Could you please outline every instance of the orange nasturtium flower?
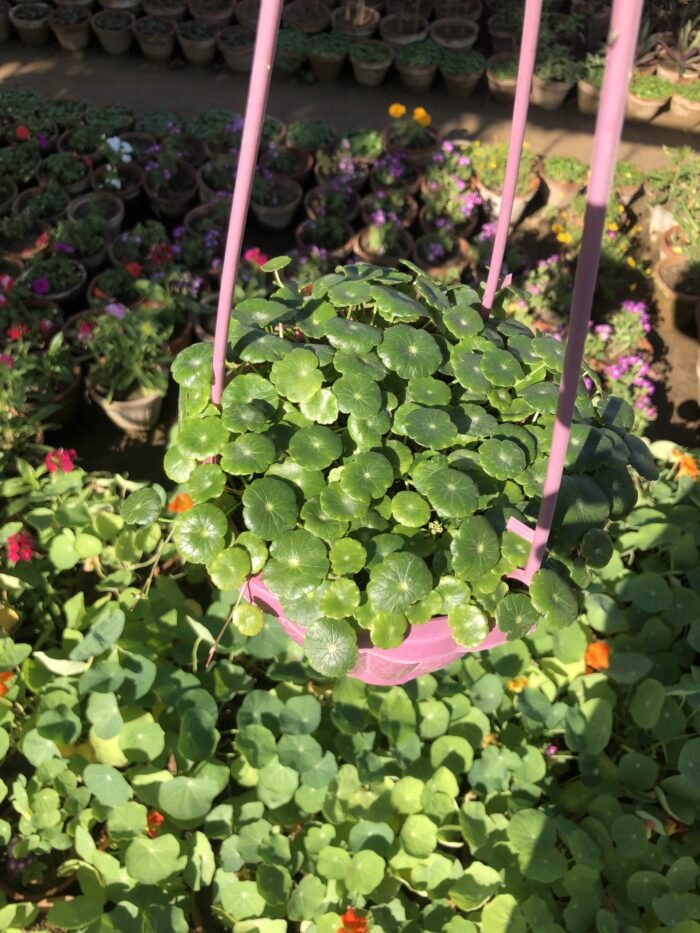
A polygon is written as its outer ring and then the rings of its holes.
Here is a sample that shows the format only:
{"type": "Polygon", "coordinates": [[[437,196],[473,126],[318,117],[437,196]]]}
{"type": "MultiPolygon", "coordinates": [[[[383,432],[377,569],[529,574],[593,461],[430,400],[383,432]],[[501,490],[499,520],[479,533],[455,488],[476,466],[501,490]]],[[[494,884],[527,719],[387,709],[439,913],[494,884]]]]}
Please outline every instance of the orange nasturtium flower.
{"type": "Polygon", "coordinates": [[[0,698],[4,696],[8,692],[10,688],[10,683],[14,676],[14,671],[6,671],[4,672],[0,672],[0,698]]]}
{"type": "Polygon", "coordinates": [[[418,107],[413,109],[413,118],[416,123],[423,127],[428,127],[431,123],[431,118],[429,113],[422,107],[418,107]]]}
{"type": "Polygon", "coordinates": [[[181,513],[187,511],[193,507],[195,503],[191,497],[186,493],[177,493],[170,501],[167,507],[169,512],[174,513],[181,513]]]}
{"type": "Polygon", "coordinates": [[[368,929],[368,922],[366,918],[358,916],[353,907],[349,907],[341,917],[342,925],[336,933],[367,933],[368,929]]]}
{"type": "Polygon", "coordinates": [[[694,457],[690,454],[685,454],[676,449],[671,452],[671,458],[677,468],[677,477],[686,476],[696,481],[700,474],[700,470],[694,457]]]}
{"type": "Polygon", "coordinates": [[[586,665],[589,670],[588,672],[596,670],[606,670],[609,666],[610,651],[608,645],[605,641],[597,641],[589,644],[585,650],[584,659],[586,665]]]}
{"type": "Polygon", "coordinates": [[[508,680],[506,686],[507,690],[513,693],[519,693],[524,690],[528,683],[528,677],[521,676],[508,680]]]}
{"type": "Polygon", "coordinates": [[[155,810],[149,810],[147,817],[147,827],[146,834],[151,838],[155,838],[158,827],[166,820],[163,814],[155,810]]]}
{"type": "Polygon", "coordinates": [[[392,103],[388,109],[389,116],[394,119],[398,119],[404,116],[406,112],[406,108],[403,104],[399,103],[392,103]]]}

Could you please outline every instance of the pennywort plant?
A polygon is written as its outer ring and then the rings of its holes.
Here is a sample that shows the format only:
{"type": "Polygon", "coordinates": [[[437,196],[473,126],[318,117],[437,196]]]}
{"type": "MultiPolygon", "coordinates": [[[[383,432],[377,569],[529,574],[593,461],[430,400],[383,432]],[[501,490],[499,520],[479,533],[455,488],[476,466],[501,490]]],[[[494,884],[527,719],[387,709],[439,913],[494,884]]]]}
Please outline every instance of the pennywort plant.
{"type": "MultiPolygon", "coordinates": [[[[230,593],[256,574],[279,600],[287,618],[307,627],[306,650],[315,669],[332,677],[353,669],[360,639],[382,649],[400,645],[409,627],[445,614],[456,640],[467,648],[479,646],[494,623],[515,640],[542,621],[562,628],[578,615],[577,589],[588,581],[587,565],[605,564],[613,548],[604,526],[626,515],[638,498],[632,472],[651,478],[657,474],[644,444],[626,434],[634,419],[630,405],[579,385],[575,421],[549,555],[527,591],[506,576],[526,559],[528,546],[505,527],[510,517],[534,524],[546,466],[563,359],[563,346],[498,313],[486,324],[480,316],[478,292],[462,285],[442,289],[408,262],[402,272],[358,265],[321,277],[301,293],[281,280],[270,298],[239,303],[231,326],[227,379],[220,410],[210,403],[212,347],[198,344],[182,352],[173,365],[173,376],[181,386],[180,422],[165,461],[166,474],[194,499],[194,507],[178,519],[173,538],[184,559],[204,566],[216,587],[230,593]]],[[[263,620],[260,610],[250,606],[233,617],[255,632],[263,620]]],[[[270,260],[263,269],[278,275],[289,259],[270,260]]]]}

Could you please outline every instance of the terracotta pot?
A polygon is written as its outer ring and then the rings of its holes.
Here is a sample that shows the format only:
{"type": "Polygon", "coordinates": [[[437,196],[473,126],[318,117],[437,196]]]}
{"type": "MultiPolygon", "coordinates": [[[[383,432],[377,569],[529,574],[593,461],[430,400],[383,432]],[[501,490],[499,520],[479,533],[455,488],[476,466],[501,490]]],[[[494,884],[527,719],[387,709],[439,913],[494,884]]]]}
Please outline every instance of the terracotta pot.
{"type": "MultiPolygon", "coordinates": [[[[67,185],[61,185],[69,196],[74,197],[84,192],[89,187],[89,173],[87,170],[84,176],[80,181],[67,185]]],[[[46,172],[42,172],[42,162],[37,171],[37,177],[42,186],[46,185],[50,177],[46,172]]],[[[0,214],[2,214],[1,205],[0,206],[0,214]]]]}
{"type": "Polygon", "coordinates": [[[535,74],[533,77],[530,99],[532,104],[546,110],[558,110],[563,104],[565,99],[569,92],[574,87],[574,82],[552,81],[545,81],[541,79],[535,74]]]}
{"type": "Polygon", "coordinates": [[[159,194],[149,183],[149,175],[145,174],[144,187],[145,191],[151,203],[157,210],[160,216],[166,218],[181,218],[192,205],[196,198],[197,190],[197,175],[193,167],[184,162],[179,165],[179,170],[187,179],[188,185],[179,193],[159,194]]]}
{"type": "Polygon", "coordinates": [[[495,54],[508,53],[512,54],[517,48],[517,43],[516,36],[519,37],[519,30],[514,22],[514,29],[506,31],[496,25],[496,17],[490,16],[487,21],[487,28],[493,51],[495,54]]]}
{"type": "Polygon", "coordinates": [[[204,39],[194,39],[183,35],[181,30],[178,26],[177,33],[178,40],[183,52],[184,56],[188,63],[197,66],[206,66],[212,62],[216,54],[218,43],[218,35],[215,34],[208,38],[204,39]]]}
{"type": "Polygon", "coordinates": [[[9,18],[21,41],[26,45],[33,47],[42,47],[49,43],[51,36],[51,29],[49,23],[49,16],[51,12],[51,7],[43,2],[30,5],[42,8],[45,15],[38,19],[30,20],[24,18],[18,14],[22,8],[23,4],[19,4],[11,9],[9,13],[9,18]]]}
{"type": "Polygon", "coordinates": [[[273,158],[273,154],[270,152],[265,153],[260,160],[262,166],[270,170],[275,176],[288,178],[302,185],[308,179],[311,174],[314,160],[312,154],[306,151],[290,146],[282,147],[282,149],[292,153],[299,163],[300,167],[298,171],[290,173],[275,170],[272,166],[273,158]]]}
{"type": "Polygon", "coordinates": [[[174,22],[181,22],[185,17],[187,13],[187,6],[185,0],[171,0],[167,3],[163,4],[154,0],[141,0],[145,15],[174,22]]]}
{"type": "Polygon", "coordinates": [[[67,209],[68,218],[72,221],[77,221],[96,211],[103,217],[106,233],[109,239],[113,239],[119,234],[124,220],[125,210],[123,201],[117,196],[104,192],[92,192],[78,197],[70,202],[67,209]]]}
{"type": "Polygon", "coordinates": [[[342,55],[332,58],[325,56],[321,57],[309,51],[309,63],[314,74],[317,80],[322,83],[332,82],[338,79],[341,73],[347,57],[347,53],[343,53],[342,55]]]}
{"type": "MultiPolygon", "coordinates": [[[[12,214],[16,216],[20,214],[30,200],[42,191],[42,187],[32,187],[26,189],[17,195],[12,206],[12,214]]],[[[48,223],[53,223],[61,219],[66,214],[64,209],[50,215],[41,218],[48,223]]]]}
{"type": "Polygon", "coordinates": [[[655,268],[653,273],[655,298],[661,318],[679,329],[688,328],[695,320],[695,310],[700,296],[682,291],[682,274],[687,262],[684,257],[664,258],[655,268]]]}
{"type": "Polygon", "coordinates": [[[478,23],[461,17],[446,17],[436,20],[430,27],[430,38],[439,46],[447,51],[458,50],[471,50],[478,38],[479,32],[478,23]]]}
{"type": "Polygon", "coordinates": [[[433,83],[437,70],[437,64],[432,64],[423,66],[411,65],[402,65],[397,63],[396,67],[403,87],[407,90],[422,92],[428,90],[433,83]]]}
{"type": "Polygon", "coordinates": [[[561,182],[543,175],[543,179],[547,189],[547,202],[548,206],[560,209],[568,207],[584,186],[578,182],[561,182]]]}
{"type": "Polygon", "coordinates": [[[155,392],[125,401],[110,401],[92,386],[88,375],[87,385],[89,397],[99,406],[113,423],[127,434],[141,434],[151,429],[157,422],[162,408],[163,396],[155,392]]]}
{"type": "MultiPolygon", "coordinates": [[[[407,229],[412,226],[418,216],[418,203],[414,198],[405,193],[404,202],[405,213],[401,218],[401,225],[407,229]]],[[[373,195],[368,195],[362,199],[360,207],[360,212],[363,223],[367,226],[371,225],[372,221],[372,212],[370,204],[373,195]]],[[[349,222],[352,219],[348,217],[349,222]]]]}
{"type": "Polygon", "coordinates": [[[287,196],[282,204],[276,206],[264,205],[251,200],[251,209],[259,223],[267,229],[277,231],[287,229],[290,225],[302,199],[302,189],[299,184],[288,179],[281,178],[277,181],[286,188],[287,196]]]}
{"type": "Polygon", "coordinates": [[[671,239],[683,231],[679,225],[675,225],[665,231],[659,239],[660,245],[660,260],[669,259],[676,260],[679,258],[685,258],[682,252],[678,252],[674,247],[671,239]]]}
{"type": "MultiPolygon", "coordinates": [[[[365,165],[361,163],[356,166],[355,175],[346,179],[347,183],[358,193],[362,190],[366,183],[369,175],[369,168],[365,165]]],[[[317,163],[314,167],[314,175],[318,184],[322,186],[330,183],[335,176],[331,175],[327,176],[317,163]]]]}
{"type": "Polygon", "coordinates": [[[167,20],[170,27],[168,31],[161,36],[155,36],[142,32],[144,23],[152,17],[143,17],[133,22],[133,32],[144,56],[148,61],[159,64],[166,64],[172,57],[175,46],[175,26],[173,21],[167,20]]]}
{"type": "Polygon", "coordinates": [[[682,78],[676,63],[662,59],[658,59],[656,63],[656,73],[659,77],[663,78],[671,83],[675,84],[680,82],[682,78]]]}
{"type": "MultiPolygon", "coordinates": [[[[479,211],[475,211],[472,216],[466,219],[464,223],[454,226],[454,233],[460,238],[467,240],[471,237],[476,230],[480,220],[479,211]]],[[[418,215],[419,226],[423,233],[437,233],[439,228],[433,222],[428,219],[426,207],[422,206],[419,210],[418,215]]]]}
{"type": "Polygon", "coordinates": [[[643,122],[650,122],[669,101],[669,97],[654,99],[643,98],[634,94],[628,90],[625,114],[627,118],[643,122]]]}
{"type": "Polygon", "coordinates": [[[430,276],[437,279],[451,278],[462,271],[468,261],[469,255],[469,248],[467,243],[464,239],[458,238],[453,254],[437,266],[431,264],[424,256],[422,250],[428,235],[424,235],[415,241],[413,253],[414,262],[430,276]]]}
{"type": "Polygon", "coordinates": [[[429,130],[430,135],[434,138],[432,145],[417,149],[410,150],[402,148],[399,144],[392,141],[391,129],[384,129],[383,136],[386,151],[396,156],[400,156],[409,164],[417,170],[425,168],[432,160],[434,154],[437,150],[439,143],[439,137],[435,131],[429,130]]]}
{"type": "Polygon", "coordinates": [[[356,39],[370,39],[375,33],[380,21],[380,14],[377,9],[365,5],[361,19],[357,17],[361,21],[356,22],[347,18],[347,7],[343,5],[332,11],[332,28],[336,31],[344,32],[356,39]]]}
{"type": "Polygon", "coordinates": [[[90,184],[93,192],[114,194],[126,203],[134,202],[140,196],[144,180],[143,169],[135,163],[119,164],[117,170],[122,186],[118,189],[107,186],[105,182],[108,167],[104,166],[93,170],[90,174],[90,184]]]}
{"type": "Polygon", "coordinates": [[[327,249],[328,255],[331,258],[339,261],[347,258],[352,250],[354,234],[352,228],[349,224],[344,224],[344,229],[345,239],[342,245],[329,250],[324,244],[314,242],[306,235],[310,228],[312,221],[306,220],[297,226],[295,233],[295,242],[298,249],[303,252],[307,250],[312,246],[327,249]]]}
{"type": "MultiPolygon", "coordinates": [[[[322,195],[323,191],[323,186],[316,186],[308,191],[303,198],[304,209],[309,219],[315,219],[319,213],[313,206],[311,202],[314,198],[322,195]]],[[[353,223],[360,211],[360,201],[358,196],[354,193],[353,200],[353,204],[343,213],[343,219],[348,223],[353,223]]]]}
{"type": "MultiPolygon", "coordinates": [[[[531,188],[530,193],[526,196],[516,195],[514,201],[510,221],[511,225],[517,224],[521,218],[527,206],[535,195],[540,185],[540,180],[539,176],[532,176],[530,184],[531,188]]],[[[484,200],[490,204],[491,209],[494,219],[498,217],[500,212],[502,200],[502,193],[496,192],[489,189],[482,185],[478,185],[480,191],[484,200]]]]}
{"type": "Polygon", "coordinates": [[[188,4],[190,12],[193,18],[210,24],[218,28],[222,28],[229,25],[232,22],[234,14],[234,0],[220,0],[216,3],[212,3],[207,0],[188,0],[188,4]]]}
{"type": "Polygon", "coordinates": [[[457,97],[470,97],[479,83],[484,72],[480,71],[462,74],[448,74],[441,68],[441,73],[443,78],[449,95],[457,97]]]}
{"type": "Polygon", "coordinates": [[[497,53],[489,58],[487,62],[486,75],[490,94],[495,99],[507,103],[511,103],[515,96],[516,78],[507,78],[496,75],[492,70],[492,66],[498,62],[513,59],[512,54],[504,53],[497,53]]]}
{"type": "Polygon", "coordinates": [[[62,24],[56,21],[61,11],[56,9],[49,17],[49,24],[59,43],[62,48],[67,51],[79,51],[84,49],[88,46],[91,34],[89,13],[85,11],[84,18],[81,22],[73,24],[62,24]]]}
{"type": "Polygon", "coordinates": [[[308,35],[313,35],[324,31],[331,23],[331,14],[327,6],[322,2],[318,2],[312,5],[306,0],[294,0],[284,5],[282,15],[282,20],[285,26],[296,29],[308,35]]]}
{"type": "Polygon", "coordinates": [[[3,193],[0,193],[0,216],[3,216],[9,212],[13,205],[18,194],[18,190],[17,186],[12,179],[7,179],[3,181],[3,193]]]}
{"type": "Polygon", "coordinates": [[[365,40],[371,42],[376,47],[380,47],[386,50],[386,59],[380,62],[370,62],[359,60],[353,55],[353,48],[350,49],[349,57],[352,65],[355,78],[358,84],[370,87],[375,87],[381,85],[385,78],[394,58],[393,49],[386,43],[375,40],[365,40]]]}
{"type": "Polygon", "coordinates": [[[692,101],[675,92],[671,97],[670,106],[670,111],[679,123],[684,127],[691,127],[696,125],[700,119],[700,101],[692,101]]]}
{"type": "Polygon", "coordinates": [[[412,17],[408,20],[411,28],[407,31],[403,30],[402,25],[408,21],[399,14],[392,14],[382,17],[379,26],[379,33],[382,40],[396,50],[402,47],[427,38],[429,29],[428,21],[420,17],[416,18],[412,17]]]}
{"type": "Polygon", "coordinates": [[[232,35],[239,35],[244,28],[247,32],[247,27],[239,26],[233,26],[225,28],[219,35],[219,49],[226,63],[231,70],[237,73],[248,73],[252,66],[254,43],[242,45],[228,45],[225,41],[226,36],[232,35]]]}
{"type": "Polygon", "coordinates": [[[353,239],[352,248],[355,254],[363,261],[380,267],[393,267],[399,259],[409,257],[413,254],[414,242],[412,237],[404,228],[399,231],[400,250],[396,253],[382,255],[371,252],[366,245],[366,229],[360,231],[353,239]]]}
{"type": "Polygon", "coordinates": [[[137,131],[121,133],[118,135],[122,141],[131,144],[133,151],[132,158],[139,166],[144,161],[148,160],[149,156],[145,154],[145,150],[152,146],[156,145],[157,141],[155,136],[151,134],[137,131]]]}
{"type": "Polygon", "coordinates": [[[579,78],[577,85],[577,101],[579,112],[589,115],[593,115],[597,114],[600,100],[601,89],[579,78]]]}
{"type": "Polygon", "coordinates": [[[40,240],[41,235],[50,229],[49,224],[39,221],[34,229],[20,239],[13,240],[0,237],[0,253],[8,258],[21,261],[29,260],[47,248],[48,244],[48,237],[45,242],[40,240]]]}

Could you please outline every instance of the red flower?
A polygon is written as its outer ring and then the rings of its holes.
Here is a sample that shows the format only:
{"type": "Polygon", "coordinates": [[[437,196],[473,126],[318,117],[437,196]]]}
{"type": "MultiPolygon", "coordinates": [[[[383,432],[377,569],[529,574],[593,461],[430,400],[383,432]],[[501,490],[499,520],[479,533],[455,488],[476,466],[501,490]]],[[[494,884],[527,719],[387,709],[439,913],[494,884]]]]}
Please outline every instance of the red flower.
{"type": "Polygon", "coordinates": [[[47,453],[44,459],[44,464],[49,473],[53,473],[57,471],[68,473],[73,471],[74,467],[74,461],[77,455],[74,449],[67,450],[59,448],[47,453]]]}
{"type": "Polygon", "coordinates": [[[47,233],[43,232],[37,239],[35,242],[35,246],[41,249],[47,246],[49,242],[49,237],[47,233]]]}
{"type": "Polygon", "coordinates": [[[164,265],[170,263],[173,257],[173,252],[172,248],[169,244],[166,243],[162,244],[157,244],[152,247],[149,256],[149,261],[157,265],[164,265]]]}
{"type": "Polygon", "coordinates": [[[79,324],[78,331],[78,335],[84,343],[91,337],[93,329],[95,328],[97,322],[91,321],[83,321],[79,324]]]}
{"type": "Polygon", "coordinates": [[[8,537],[6,541],[8,559],[10,563],[15,564],[19,562],[30,562],[34,554],[31,536],[24,532],[19,532],[8,537]]]}
{"type": "Polygon", "coordinates": [[[150,838],[154,838],[157,834],[157,829],[165,820],[164,815],[155,810],[148,811],[147,820],[148,827],[146,833],[150,838]]]}
{"type": "Polygon", "coordinates": [[[194,502],[190,496],[186,493],[178,493],[172,498],[168,504],[168,510],[172,513],[181,513],[189,510],[194,506],[194,502]]]}
{"type": "Polygon", "coordinates": [[[337,933],[367,933],[368,927],[368,923],[366,918],[358,916],[353,908],[350,906],[342,916],[341,919],[343,925],[338,929],[337,933]]]}
{"type": "Polygon", "coordinates": [[[127,272],[134,278],[139,278],[142,273],[142,265],[139,263],[134,261],[128,263],[125,267],[127,272]]]}
{"type": "Polygon", "coordinates": [[[10,291],[14,283],[13,278],[8,274],[2,274],[0,277],[0,288],[6,293],[10,291]]]}
{"type": "Polygon", "coordinates": [[[598,641],[589,644],[586,648],[584,655],[584,661],[587,668],[586,673],[598,670],[604,670],[609,667],[610,649],[605,641],[598,641]]]}
{"type": "Polygon", "coordinates": [[[48,319],[42,319],[39,324],[39,329],[41,334],[46,337],[50,336],[53,332],[55,330],[56,326],[54,322],[48,319]]]}
{"type": "Polygon", "coordinates": [[[16,341],[28,335],[30,332],[29,326],[23,323],[15,323],[6,329],[6,337],[10,340],[16,341]]]}
{"type": "Polygon", "coordinates": [[[25,124],[21,124],[16,127],[15,134],[17,139],[21,141],[25,141],[29,139],[31,134],[29,129],[25,124]]]}
{"type": "Polygon", "coordinates": [[[4,696],[8,692],[10,688],[10,684],[14,676],[14,671],[5,671],[0,673],[0,698],[4,696]]]}
{"type": "Polygon", "coordinates": [[[267,263],[270,257],[265,254],[257,247],[252,247],[245,251],[243,258],[247,261],[255,264],[261,267],[267,263]]]}
{"type": "Polygon", "coordinates": [[[95,297],[101,300],[107,300],[109,296],[101,289],[96,286],[93,291],[95,297]]]}

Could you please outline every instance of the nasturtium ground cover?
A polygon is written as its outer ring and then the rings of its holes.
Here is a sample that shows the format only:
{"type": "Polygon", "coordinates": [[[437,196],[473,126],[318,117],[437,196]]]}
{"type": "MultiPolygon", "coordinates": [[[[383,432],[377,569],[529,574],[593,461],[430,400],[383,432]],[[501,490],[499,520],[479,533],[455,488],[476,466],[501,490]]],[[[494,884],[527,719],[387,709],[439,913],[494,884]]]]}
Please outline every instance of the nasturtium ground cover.
{"type": "MultiPolygon", "coordinates": [[[[244,300],[235,310],[230,336],[227,381],[220,409],[210,404],[211,348],[198,344],[182,352],[172,369],[181,390],[181,420],[165,462],[166,473],[187,492],[193,479],[195,507],[178,518],[173,538],[184,558],[204,566],[215,584],[234,553],[237,571],[227,579],[233,589],[245,568],[244,551],[264,555],[255,568],[290,620],[306,627],[306,652],[319,673],[336,676],[351,670],[357,659],[357,635],[365,629],[376,648],[400,646],[410,626],[446,614],[456,640],[468,648],[479,644],[493,620],[514,640],[541,621],[560,627],[573,623],[579,611],[579,592],[611,546],[606,523],[624,517],[636,503],[635,473],[652,480],[657,473],[645,447],[626,440],[634,419],[630,405],[579,385],[576,406],[576,445],[572,446],[548,558],[529,591],[508,576],[527,556],[518,537],[506,528],[509,518],[535,524],[563,363],[562,346],[497,312],[487,324],[480,317],[478,292],[463,285],[441,287],[407,262],[405,272],[357,264],[317,279],[310,290],[280,283],[268,298],[244,300]],[[201,480],[197,461],[218,457],[201,480]],[[331,559],[334,547],[348,548],[348,558],[331,559]],[[445,592],[458,585],[457,601],[445,592]]],[[[271,261],[267,268],[277,274],[284,259],[271,261]]]]}

